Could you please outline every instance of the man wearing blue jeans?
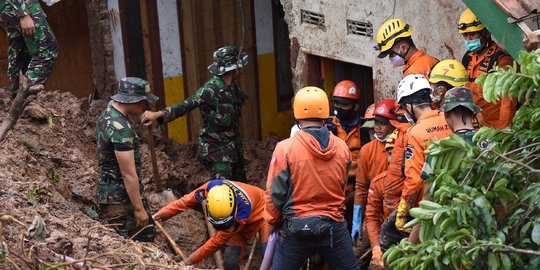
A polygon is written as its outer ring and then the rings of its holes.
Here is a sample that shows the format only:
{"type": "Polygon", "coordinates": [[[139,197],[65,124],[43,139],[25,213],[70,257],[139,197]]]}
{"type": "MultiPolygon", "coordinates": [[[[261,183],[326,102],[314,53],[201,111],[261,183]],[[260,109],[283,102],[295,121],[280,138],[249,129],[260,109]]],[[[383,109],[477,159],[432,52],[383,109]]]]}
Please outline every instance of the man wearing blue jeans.
{"type": "Polygon", "coordinates": [[[278,143],[274,151],[269,169],[265,194],[265,207],[264,218],[271,225],[271,229],[279,231],[272,264],[273,269],[299,269],[309,256],[319,254],[332,269],[360,269],[352,248],[352,241],[343,214],[345,208],[344,201],[349,167],[351,163],[351,155],[346,143],[330,132],[326,126],[329,110],[328,98],[322,89],[315,87],[305,87],[298,91],[294,100],[293,110],[300,129],[294,136],[278,143]]]}

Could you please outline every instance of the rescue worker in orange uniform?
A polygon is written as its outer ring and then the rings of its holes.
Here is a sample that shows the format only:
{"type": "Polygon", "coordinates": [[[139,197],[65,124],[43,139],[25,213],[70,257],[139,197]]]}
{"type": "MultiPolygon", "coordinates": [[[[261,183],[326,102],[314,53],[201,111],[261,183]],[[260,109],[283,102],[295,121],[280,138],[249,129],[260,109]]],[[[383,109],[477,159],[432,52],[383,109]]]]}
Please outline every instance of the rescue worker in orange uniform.
{"type": "Polygon", "coordinates": [[[329,114],[329,103],[325,91],[316,87],[304,87],[296,93],[293,106],[294,116],[301,129],[292,137],[277,143],[269,167],[265,197],[264,219],[279,231],[279,238],[276,245],[272,265],[273,269],[298,270],[309,256],[317,254],[333,269],[360,269],[353,252],[351,239],[343,215],[347,174],[352,159],[347,144],[330,132],[326,125],[329,114]]]}
{"type": "Polygon", "coordinates": [[[269,225],[263,218],[264,204],[264,190],[245,183],[220,179],[215,179],[204,184],[190,193],[160,209],[157,213],[153,215],[154,219],[164,221],[190,208],[194,208],[205,201],[208,214],[207,219],[216,230],[216,234],[181,263],[185,265],[191,265],[199,262],[209,257],[225,245],[224,264],[225,269],[238,269],[241,251],[245,245],[259,233],[262,255],[268,241],[269,225]]]}
{"type": "Polygon", "coordinates": [[[402,20],[396,18],[385,21],[378,30],[376,36],[377,45],[374,48],[379,51],[378,58],[384,58],[388,56],[393,66],[399,67],[403,66],[403,77],[404,77],[410,74],[421,74],[427,77],[428,72],[440,60],[426,53],[422,50],[418,50],[415,45],[411,36],[412,34],[412,28],[402,20]]]}
{"type": "Polygon", "coordinates": [[[368,107],[365,112],[363,117],[360,119],[364,122],[363,123],[361,127],[361,141],[364,145],[371,141],[375,139],[375,133],[374,129],[375,125],[373,112],[375,107],[374,103],[369,106],[368,107]]]}
{"type": "Polygon", "coordinates": [[[469,79],[466,68],[458,61],[453,59],[447,59],[441,61],[435,65],[429,73],[429,80],[432,91],[431,97],[433,106],[434,108],[438,109],[442,106],[442,102],[447,91],[454,87],[466,86],[465,85],[469,84],[469,79]]]}
{"type": "Polygon", "coordinates": [[[400,231],[405,231],[404,226],[407,220],[409,209],[414,206],[421,200],[423,193],[423,181],[421,177],[421,172],[426,158],[424,152],[428,146],[424,143],[436,139],[444,139],[452,133],[445,121],[443,113],[439,113],[439,111],[431,109],[431,90],[429,82],[424,76],[412,74],[407,76],[400,81],[397,91],[397,98],[398,102],[404,110],[407,118],[415,123],[408,131],[407,147],[405,151],[405,180],[401,198],[396,216],[395,227],[400,231]]]}
{"type": "Polygon", "coordinates": [[[334,103],[334,115],[332,121],[332,133],[344,141],[347,145],[351,153],[351,165],[349,170],[345,205],[346,207],[345,218],[350,226],[352,220],[354,196],[355,182],[360,151],[361,147],[360,130],[360,115],[358,111],[360,106],[359,102],[360,96],[360,90],[356,84],[349,80],[343,80],[336,85],[332,96],[334,103]]]}
{"type": "MultiPolygon", "coordinates": [[[[388,173],[385,171],[375,177],[370,183],[366,211],[366,225],[372,250],[372,256],[370,265],[374,267],[384,267],[382,260],[383,251],[380,242],[381,226],[386,218],[397,208],[400,197],[403,184],[403,181],[393,182],[388,182],[392,178],[387,178],[388,173]]],[[[390,134],[385,143],[385,148],[387,154],[386,159],[387,164],[391,161],[392,153],[397,138],[398,130],[390,134]]]]}
{"type": "Polygon", "coordinates": [[[495,64],[500,67],[505,67],[509,65],[513,65],[513,59],[506,51],[501,48],[492,40],[491,35],[487,28],[482,24],[470,9],[466,9],[460,16],[458,26],[459,33],[463,36],[466,46],[468,50],[463,57],[462,64],[466,67],[469,78],[472,83],[468,86],[473,92],[474,103],[479,106],[482,110],[477,116],[480,125],[501,129],[510,127],[516,110],[517,100],[506,97],[499,100],[495,103],[489,103],[483,98],[482,87],[473,82],[480,75],[490,72],[495,64]]]}
{"type": "Polygon", "coordinates": [[[387,139],[394,130],[389,120],[396,120],[395,110],[395,100],[391,99],[387,99],[378,103],[374,109],[375,135],[375,139],[363,146],[360,152],[360,159],[356,179],[353,218],[353,223],[351,233],[353,240],[360,236],[362,239],[362,233],[368,233],[362,231],[362,220],[367,200],[369,185],[373,178],[387,169],[387,156],[385,145],[387,139]]]}

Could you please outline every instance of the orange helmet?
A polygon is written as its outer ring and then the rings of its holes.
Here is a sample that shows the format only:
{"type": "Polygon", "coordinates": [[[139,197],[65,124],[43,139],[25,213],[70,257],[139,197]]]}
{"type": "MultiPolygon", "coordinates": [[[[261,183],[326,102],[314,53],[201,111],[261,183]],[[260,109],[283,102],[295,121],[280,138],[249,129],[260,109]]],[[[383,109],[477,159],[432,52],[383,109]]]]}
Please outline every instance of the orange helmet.
{"type": "Polygon", "coordinates": [[[333,93],[333,97],[339,102],[343,101],[343,99],[347,99],[350,100],[349,103],[353,101],[358,101],[360,98],[360,90],[356,84],[352,81],[348,80],[343,80],[336,85],[333,93]]]}
{"type": "Polygon", "coordinates": [[[374,103],[372,104],[366,109],[365,114],[363,119],[368,120],[370,120],[374,118],[374,113],[375,105],[374,103]]]}
{"type": "Polygon", "coordinates": [[[329,115],[329,103],[328,98],[325,92],[321,89],[317,87],[309,86],[301,89],[296,93],[294,100],[293,107],[294,115],[295,119],[327,119],[329,115]]]}
{"type": "Polygon", "coordinates": [[[395,108],[395,100],[391,99],[385,99],[377,104],[375,107],[373,114],[375,116],[379,116],[394,120],[396,119],[395,108]]]}

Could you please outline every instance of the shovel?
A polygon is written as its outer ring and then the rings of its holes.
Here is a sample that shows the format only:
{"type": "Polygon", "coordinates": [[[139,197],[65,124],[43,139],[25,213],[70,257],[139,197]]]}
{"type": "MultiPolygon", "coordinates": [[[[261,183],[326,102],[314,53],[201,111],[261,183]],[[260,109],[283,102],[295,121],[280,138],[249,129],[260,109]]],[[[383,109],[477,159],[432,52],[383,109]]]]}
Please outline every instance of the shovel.
{"type": "Polygon", "coordinates": [[[151,125],[147,126],[148,140],[148,144],[150,151],[151,156],[153,180],[156,187],[156,195],[158,196],[161,205],[165,205],[170,203],[176,200],[176,198],[173,193],[171,189],[162,190],[163,188],[159,174],[157,162],[156,155],[155,151],[154,138],[151,125]]]}

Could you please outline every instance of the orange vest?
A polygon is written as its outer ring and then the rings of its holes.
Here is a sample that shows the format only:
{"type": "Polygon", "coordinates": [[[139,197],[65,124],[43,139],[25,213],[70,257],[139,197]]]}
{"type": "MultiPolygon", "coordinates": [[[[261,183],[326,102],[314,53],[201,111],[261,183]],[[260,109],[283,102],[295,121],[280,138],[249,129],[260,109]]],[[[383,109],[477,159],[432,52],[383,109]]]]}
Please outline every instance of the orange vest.
{"type": "Polygon", "coordinates": [[[410,74],[421,74],[428,78],[428,74],[431,70],[433,66],[439,62],[438,59],[427,54],[422,50],[418,50],[408,59],[406,64],[403,69],[403,77],[404,77],[410,74]]]}
{"type": "Polygon", "coordinates": [[[471,81],[472,82],[468,85],[473,93],[473,97],[474,103],[480,107],[483,111],[477,116],[481,125],[501,129],[510,126],[516,110],[517,100],[512,100],[507,97],[499,100],[495,103],[490,103],[483,99],[482,87],[473,82],[480,75],[488,73],[494,64],[495,63],[500,67],[505,67],[513,64],[513,60],[511,56],[502,49],[493,41],[490,45],[479,54],[472,52],[465,54],[462,60],[463,65],[467,68],[468,75],[471,81]]]}

